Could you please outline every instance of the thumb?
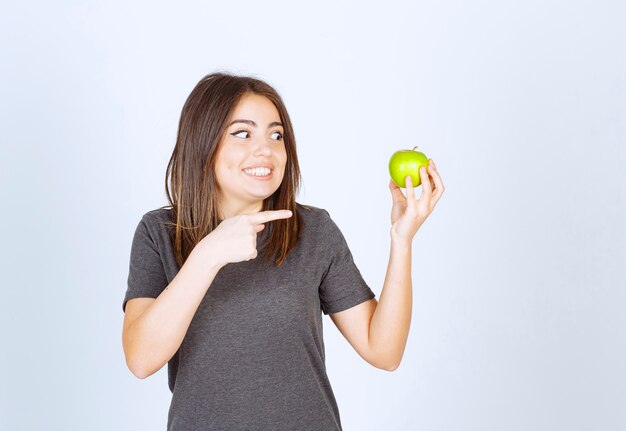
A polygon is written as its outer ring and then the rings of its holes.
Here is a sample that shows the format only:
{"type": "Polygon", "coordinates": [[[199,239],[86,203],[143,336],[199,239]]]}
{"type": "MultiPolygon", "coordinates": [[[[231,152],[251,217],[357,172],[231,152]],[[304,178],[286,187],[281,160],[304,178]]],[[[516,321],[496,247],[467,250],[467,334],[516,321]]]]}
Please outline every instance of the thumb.
{"type": "Polygon", "coordinates": [[[394,179],[390,179],[389,184],[389,188],[392,196],[392,200],[394,203],[397,202],[401,201],[406,200],[406,199],[400,188],[393,180],[394,179]]]}

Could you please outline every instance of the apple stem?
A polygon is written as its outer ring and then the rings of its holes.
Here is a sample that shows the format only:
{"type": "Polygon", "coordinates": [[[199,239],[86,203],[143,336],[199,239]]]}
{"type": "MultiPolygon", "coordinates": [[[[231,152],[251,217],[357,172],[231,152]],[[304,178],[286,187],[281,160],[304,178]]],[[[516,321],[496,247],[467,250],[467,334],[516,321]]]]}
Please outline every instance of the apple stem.
{"type": "Polygon", "coordinates": [[[413,151],[417,150],[415,149],[418,148],[418,146],[414,146],[416,147],[413,147],[412,151],[413,151]]]}

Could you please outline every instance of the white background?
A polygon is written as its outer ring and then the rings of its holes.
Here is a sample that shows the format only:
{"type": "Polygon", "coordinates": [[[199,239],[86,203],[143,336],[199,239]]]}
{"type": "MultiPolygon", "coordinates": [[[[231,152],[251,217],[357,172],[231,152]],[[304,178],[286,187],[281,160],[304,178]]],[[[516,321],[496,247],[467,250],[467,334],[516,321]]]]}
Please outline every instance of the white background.
{"type": "Polygon", "coordinates": [[[324,320],[328,372],[346,430],[626,430],[626,312],[626,192],[626,6],[620,1],[506,1],[332,2],[185,2],[123,1],[3,2],[0,18],[0,97],[2,264],[0,311],[0,429],[12,430],[164,430],[170,399],[166,368],[141,381],[126,368],[121,342],[122,312],[132,235],[142,214],[165,204],[165,168],[174,146],[180,111],[193,86],[206,74],[221,70],[263,78],[280,92],[293,120],[304,183],[298,202],[326,208],[344,233],[361,273],[379,298],[388,260],[391,199],[387,163],[393,151],[419,146],[439,167],[447,192],[413,240],[413,320],[405,354],[399,369],[392,373],[375,369],[360,358],[326,316],[324,320]]]}

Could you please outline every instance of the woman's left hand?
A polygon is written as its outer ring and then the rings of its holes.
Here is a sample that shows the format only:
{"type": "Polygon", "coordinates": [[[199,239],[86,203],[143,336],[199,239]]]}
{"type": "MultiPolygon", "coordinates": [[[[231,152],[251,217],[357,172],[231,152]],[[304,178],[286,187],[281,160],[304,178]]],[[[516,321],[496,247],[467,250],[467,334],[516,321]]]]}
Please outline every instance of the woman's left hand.
{"type": "Polygon", "coordinates": [[[405,178],[407,195],[405,197],[400,188],[390,178],[389,187],[392,195],[393,203],[391,215],[391,235],[393,239],[404,240],[411,242],[417,231],[432,212],[435,206],[441,197],[445,189],[440,176],[436,169],[434,163],[431,158],[428,168],[420,167],[420,175],[422,188],[422,192],[419,199],[415,198],[415,193],[410,175],[405,178]]]}

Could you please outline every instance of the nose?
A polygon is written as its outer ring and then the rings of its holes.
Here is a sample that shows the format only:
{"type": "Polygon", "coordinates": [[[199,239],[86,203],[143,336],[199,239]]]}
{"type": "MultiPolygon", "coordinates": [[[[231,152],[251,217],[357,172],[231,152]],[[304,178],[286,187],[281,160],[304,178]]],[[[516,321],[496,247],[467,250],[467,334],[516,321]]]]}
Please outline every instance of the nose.
{"type": "Polygon", "coordinates": [[[272,152],[271,146],[272,144],[261,137],[256,143],[255,141],[254,151],[254,155],[257,156],[270,156],[272,152]]]}

